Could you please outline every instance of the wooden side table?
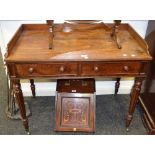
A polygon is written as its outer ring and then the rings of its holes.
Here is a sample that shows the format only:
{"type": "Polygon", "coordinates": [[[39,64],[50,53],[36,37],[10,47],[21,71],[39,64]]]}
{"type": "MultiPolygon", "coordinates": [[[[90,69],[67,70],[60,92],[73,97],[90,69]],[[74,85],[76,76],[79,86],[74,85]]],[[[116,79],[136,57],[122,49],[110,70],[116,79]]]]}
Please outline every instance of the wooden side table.
{"type": "Polygon", "coordinates": [[[5,60],[8,68],[10,78],[13,84],[13,88],[21,114],[22,120],[25,130],[29,133],[28,119],[26,114],[23,95],[20,83],[20,79],[35,79],[39,78],[62,79],[81,79],[104,77],[112,77],[116,78],[125,77],[135,77],[135,82],[131,94],[131,98],[127,116],[126,127],[128,128],[131,122],[141,87],[142,82],[146,75],[147,68],[148,64],[152,58],[149,54],[147,44],[135,31],[130,25],[126,24],[114,25],[118,28],[117,37],[111,34],[114,28],[113,24],[107,24],[108,28],[105,28],[105,24],[90,24],[85,23],[81,24],[72,24],[71,27],[74,31],[68,32],[63,32],[64,24],[53,24],[53,36],[52,49],[49,49],[49,25],[43,24],[22,24],[8,45],[8,49],[5,60]],[[118,43],[121,43],[121,48],[118,48],[118,43]]]}

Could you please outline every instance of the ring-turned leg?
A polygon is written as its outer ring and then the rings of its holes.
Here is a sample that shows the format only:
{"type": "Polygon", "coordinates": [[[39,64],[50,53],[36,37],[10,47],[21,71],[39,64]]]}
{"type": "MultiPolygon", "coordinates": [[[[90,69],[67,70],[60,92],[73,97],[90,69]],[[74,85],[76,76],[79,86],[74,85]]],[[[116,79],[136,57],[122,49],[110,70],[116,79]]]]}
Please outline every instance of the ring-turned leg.
{"type": "Polygon", "coordinates": [[[120,83],[120,79],[122,78],[118,78],[116,79],[115,88],[115,95],[117,95],[119,89],[120,83]]]}
{"type": "Polygon", "coordinates": [[[33,97],[35,98],[36,97],[35,90],[34,80],[32,79],[30,79],[30,84],[32,85],[30,85],[33,97]]]}
{"type": "Polygon", "coordinates": [[[139,77],[135,78],[135,81],[132,89],[130,103],[129,107],[128,112],[126,123],[126,127],[128,128],[132,120],[134,111],[137,103],[140,92],[143,79],[144,78],[137,78],[139,77]]]}
{"type": "Polygon", "coordinates": [[[26,112],[25,107],[23,95],[21,88],[20,80],[18,79],[14,79],[12,80],[13,84],[13,90],[15,95],[16,101],[19,107],[20,112],[22,119],[23,124],[25,129],[28,135],[29,133],[29,129],[28,120],[26,116],[26,112]]]}

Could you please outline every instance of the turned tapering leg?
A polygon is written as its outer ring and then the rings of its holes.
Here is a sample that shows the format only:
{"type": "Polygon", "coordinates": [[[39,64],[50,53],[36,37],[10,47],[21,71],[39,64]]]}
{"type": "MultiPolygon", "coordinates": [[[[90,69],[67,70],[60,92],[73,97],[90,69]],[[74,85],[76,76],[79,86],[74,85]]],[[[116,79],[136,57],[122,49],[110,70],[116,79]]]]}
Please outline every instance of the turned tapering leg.
{"type": "Polygon", "coordinates": [[[35,98],[36,96],[35,89],[34,80],[32,79],[30,79],[30,84],[32,85],[30,85],[33,97],[35,98]]]}
{"type": "Polygon", "coordinates": [[[135,81],[132,89],[130,102],[128,112],[126,123],[126,127],[128,128],[132,120],[134,111],[137,103],[140,92],[143,79],[144,78],[137,78],[139,77],[135,78],[135,81]]]}
{"type": "Polygon", "coordinates": [[[20,80],[18,79],[14,79],[12,80],[13,84],[13,90],[15,95],[16,101],[19,107],[20,112],[22,119],[23,124],[25,129],[28,135],[29,133],[29,129],[28,120],[26,116],[26,112],[25,107],[23,95],[21,88],[20,80]]]}
{"type": "Polygon", "coordinates": [[[115,88],[115,95],[117,95],[119,89],[120,83],[120,79],[122,78],[118,78],[116,79],[115,88]]]}

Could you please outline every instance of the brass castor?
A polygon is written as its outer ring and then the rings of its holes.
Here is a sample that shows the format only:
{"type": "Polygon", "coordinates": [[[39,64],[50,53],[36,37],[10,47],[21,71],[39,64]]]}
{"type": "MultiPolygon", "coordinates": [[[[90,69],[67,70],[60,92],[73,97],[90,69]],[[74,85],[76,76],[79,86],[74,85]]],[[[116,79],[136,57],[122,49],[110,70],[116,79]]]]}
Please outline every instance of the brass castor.
{"type": "Polygon", "coordinates": [[[126,132],[129,132],[129,128],[126,128],[126,132]]]}

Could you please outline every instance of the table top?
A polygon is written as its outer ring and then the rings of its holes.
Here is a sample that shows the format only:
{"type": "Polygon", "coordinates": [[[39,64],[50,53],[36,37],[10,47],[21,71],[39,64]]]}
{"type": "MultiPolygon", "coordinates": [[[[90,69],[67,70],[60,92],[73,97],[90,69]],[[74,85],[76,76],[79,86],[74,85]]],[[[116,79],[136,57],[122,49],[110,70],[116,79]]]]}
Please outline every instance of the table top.
{"type": "Polygon", "coordinates": [[[126,24],[122,24],[119,26],[118,35],[122,48],[119,50],[115,41],[111,36],[111,30],[112,26],[109,23],[109,31],[97,25],[92,25],[88,27],[88,23],[82,26],[80,25],[73,25],[72,29],[69,28],[69,32],[64,29],[64,24],[55,24],[54,29],[53,48],[49,50],[49,37],[48,26],[45,24],[23,24],[18,30],[8,45],[8,55],[5,60],[8,62],[15,62],[48,61],[46,62],[55,61],[121,61],[126,60],[124,61],[131,60],[129,61],[136,60],[151,60],[151,56],[149,54],[147,45],[143,39],[138,35],[130,25],[126,24]]]}

